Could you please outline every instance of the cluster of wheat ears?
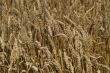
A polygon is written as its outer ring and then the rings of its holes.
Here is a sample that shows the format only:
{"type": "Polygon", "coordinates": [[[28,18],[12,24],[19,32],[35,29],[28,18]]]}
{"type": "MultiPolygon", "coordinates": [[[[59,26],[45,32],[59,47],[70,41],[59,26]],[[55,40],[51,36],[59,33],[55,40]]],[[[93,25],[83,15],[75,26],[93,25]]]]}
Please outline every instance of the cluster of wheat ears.
{"type": "Polygon", "coordinates": [[[110,73],[110,0],[0,0],[0,73],[110,73]]]}

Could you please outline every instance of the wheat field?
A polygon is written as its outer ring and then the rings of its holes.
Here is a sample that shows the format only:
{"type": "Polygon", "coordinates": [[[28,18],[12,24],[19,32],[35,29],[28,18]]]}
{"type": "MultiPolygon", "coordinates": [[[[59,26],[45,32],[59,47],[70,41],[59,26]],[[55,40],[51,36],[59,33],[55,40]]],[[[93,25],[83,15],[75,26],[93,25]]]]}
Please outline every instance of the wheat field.
{"type": "Polygon", "coordinates": [[[110,0],[0,0],[0,73],[110,73],[110,0]]]}

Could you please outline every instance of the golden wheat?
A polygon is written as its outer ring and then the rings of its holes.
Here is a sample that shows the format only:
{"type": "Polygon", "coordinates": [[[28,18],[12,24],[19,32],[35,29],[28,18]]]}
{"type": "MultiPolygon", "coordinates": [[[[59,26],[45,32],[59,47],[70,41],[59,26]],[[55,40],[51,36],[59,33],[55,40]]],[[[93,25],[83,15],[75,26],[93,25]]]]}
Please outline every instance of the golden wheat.
{"type": "Polygon", "coordinates": [[[0,0],[0,73],[110,73],[110,19],[110,0],[0,0]]]}

